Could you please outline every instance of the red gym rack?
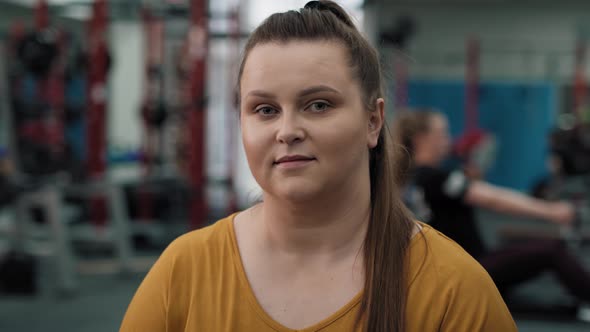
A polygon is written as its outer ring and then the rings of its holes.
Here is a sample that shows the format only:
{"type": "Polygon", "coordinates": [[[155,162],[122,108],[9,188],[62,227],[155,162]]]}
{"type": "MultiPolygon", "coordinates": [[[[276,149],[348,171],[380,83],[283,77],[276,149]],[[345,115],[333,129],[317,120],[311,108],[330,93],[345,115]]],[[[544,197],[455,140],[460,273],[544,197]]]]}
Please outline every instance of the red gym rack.
{"type": "Polygon", "coordinates": [[[187,40],[187,49],[190,66],[189,90],[190,102],[188,111],[189,141],[189,164],[190,182],[192,190],[190,202],[190,227],[194,229],[204,226],[206,222],[207,214],[205,171],[204,165],[206,140],[205,129],[206,96],[205,96],[208,47],[208,20],[207,16],[208,4],[206,0],[192,0],[190,11],[190,25],[187,40]]]}

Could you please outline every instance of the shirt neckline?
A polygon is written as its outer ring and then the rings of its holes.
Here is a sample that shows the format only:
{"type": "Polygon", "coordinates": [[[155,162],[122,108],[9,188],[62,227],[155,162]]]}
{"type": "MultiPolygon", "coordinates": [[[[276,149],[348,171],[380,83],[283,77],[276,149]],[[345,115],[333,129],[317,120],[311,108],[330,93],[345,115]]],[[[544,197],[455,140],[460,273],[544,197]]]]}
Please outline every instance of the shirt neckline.
{"type": "Polygon", "coordinates": [[[293,329],[286,327],[275,320],[264,310],[256,298],[246,275],[237,243],[234,225],[235,218],[238,213],[235,213],[228,218],[229,230],[231,240],[233,259],[240,281],[246,292],[246,296],[251,305],[254,310],[263,321],[272,328],[277,331],[284,332],[300,332],[317,331],[326,327],[341,318],[359,304],[362,296],[363,291],[362,290],[358,293],[347,303],[335,312],[320,321],[302,329],[293,329]]]}
{"type": "MultiPolygon", "coordinates": [[[[318,331],[328,326],[344,316],[360,303],[361,298],[363,294],[363,289],[359,292],[348,302],[334,313],[316,323],[302,329],[292,329],[285,326],[273,319],[262,307],[255,296],[249,281],[246,275],[238,245],[234,226],[235,218],[240,212],[236,212],[226,219],[229,229],[229,233],[233,259],[240,283],[246,291],[246,297],[251,306],[260,318],[270,327],[279,332],[305,332],[318,331]]],[[[428,225],[420,223],[421,228],[420,232],[412,237],[408,250],[416,243],[420,234],[424,235],[429,229],[428,225]]],[[[410,275],[414,274],[410,270],[410,275]]],[[[411,280],[415,278],[412,276],[411,280]]]]}

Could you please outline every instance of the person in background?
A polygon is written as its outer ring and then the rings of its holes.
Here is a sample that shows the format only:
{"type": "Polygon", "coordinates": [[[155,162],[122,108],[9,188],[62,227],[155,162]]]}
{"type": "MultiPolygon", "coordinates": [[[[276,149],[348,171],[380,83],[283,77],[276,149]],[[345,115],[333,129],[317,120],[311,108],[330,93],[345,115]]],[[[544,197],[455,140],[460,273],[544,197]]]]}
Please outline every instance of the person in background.
{"type": "Polygon", "coordinates": [[[175,240],[165,251],[142,282],[128,308],[120,331],[316,331],[429,332],[516,331],[516,326],[498,291],[484,269],[457,245],[427,225],[414,221],[402,202],[394,174],[399,169],[392,162],[390,136],[385,126],[382,81],[378,53],[359,32],[346,12],[333,1],[311,1],[302,10],[273,14],[255,30],[247,42],[239,73],[238,86],[241,134],[250,170],[263,191],[263,201],[244,211],[225,218],[206,228],[189,233],[175,240]]]}
{"type": "Polygon", "coordinates": [[[441,166],[450,154],[451,140],[446,117],[441,113],[429,111],[405,111],[395,118],[393,132],[395,139],[410,158],[399,160],[405,163],[406,173],[398,180],[406,184],[406,201],[417,217],[448,236],[459,244],[485,268],[503,294],[546,271],[554,272],[559,281],[570,293],[581,301],[580,316],[586,317],[590,300],[590,274],[568,250],[566,245],[560,241],[545,240],[522,243],[492,251],[484,245],[477,226],[475,208],[482,208],[513,215],[534,218],[565,226],[573,222],[575,215],[574,207],[569,203],[561,201],[551,202],[534,198],[509,189],[496,186],[482,180],[470,179],[462,169],[445,169],[441,166]]]}

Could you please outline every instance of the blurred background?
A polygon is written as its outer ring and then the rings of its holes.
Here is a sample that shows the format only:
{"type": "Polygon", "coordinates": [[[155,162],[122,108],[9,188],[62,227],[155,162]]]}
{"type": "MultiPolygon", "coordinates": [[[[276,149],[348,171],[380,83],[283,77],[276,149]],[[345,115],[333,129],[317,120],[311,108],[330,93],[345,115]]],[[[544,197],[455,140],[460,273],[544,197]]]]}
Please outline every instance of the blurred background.
{"type": "MultiPolygon", "coordinates": [[[[0,331],[116,331],[134,291],[162,250],[177,236],[249,206],[261,194],[247,167],[241,144],[235,102],[235,81],[242,47],[251,30],[271,13],[302,7],[307,1],[286,0],[0,0],[0,331]]],[[[590,185],[590,112],[587,81],[590,74],[587,51],[590,40],[590,4],[587,0],[537,1],[495,0],[338,0],[355,18],[359,27],[381,52],[388,85],[388,116],[409,109],[435,109],[448,115],[458,160],[476,160],[482,177],[493,183],[548,198],[567,199],[587,209],[590,185]]],[[[590,325],[577,320],[571,297],[547,274],[521,288],[509,304],[521,331],[589,331],[590,325]]],[[[478,211],[487,241],[491,246],[534,238],[555,238],[564,240],[590,269],[590,222],[585,214],[568,230],[523,219],[515,228],[513,219],[486,211],[478,211]]]]}

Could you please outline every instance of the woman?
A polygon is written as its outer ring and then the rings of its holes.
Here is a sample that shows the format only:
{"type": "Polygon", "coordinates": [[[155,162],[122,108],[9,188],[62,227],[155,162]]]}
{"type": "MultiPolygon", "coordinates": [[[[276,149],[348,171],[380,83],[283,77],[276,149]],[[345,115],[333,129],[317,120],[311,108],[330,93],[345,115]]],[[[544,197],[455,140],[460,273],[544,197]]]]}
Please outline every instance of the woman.
{"type": "MultiPolygon", "coordinates": [[[[450,138],[446,116],[439,113],[424,111],[403,112],[395,119],[394,134],[411,156],[409,188],[412,196],[409,203],[418,217],[450,237],[481,263],[490,275],[502,293],[508,292],[514,287],[539,275],[546,270],[554,272],[563,286],[573,295],[583,302],[590,302],[590,275],[568,251],[565,245],[558,241],[535,241],[519,244],[495,251],[489,251],[484,245],[477,229],[474,207],[479,207],[510,214],[541,219],[560,225],[567,225],[572,222],[575,214],[571,204],[564,202],[552,202],[536,199],[511,190],[495,186],[479,180],[471,180],[460,170],[442,170],[440,165],[448,156],[450,149],[450,138]]],[[[587,311],[584,305],[581,311],[587,311]]]]}
{"type": "Polygon", "coordinates": [[[393,178],[395,167],[391,162],[389,139],[384,127],[384,104],[378,55],[357,30],[348,15],[332,1],[312,1],[300,10],[272,15],[254,31],[246,46],[238,80],[242,138],[250,169],[263,191],[263,202],[245,211],[219,221],[210,227],[187,234],[172,243],[148,274],[131,302],[121,327],[121,331],[441,331],[516,331],[515,325],[493,282],[481,267],[457,246],[430,227],[413,221],[401,202],[393,178]]]}

